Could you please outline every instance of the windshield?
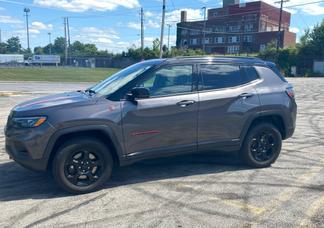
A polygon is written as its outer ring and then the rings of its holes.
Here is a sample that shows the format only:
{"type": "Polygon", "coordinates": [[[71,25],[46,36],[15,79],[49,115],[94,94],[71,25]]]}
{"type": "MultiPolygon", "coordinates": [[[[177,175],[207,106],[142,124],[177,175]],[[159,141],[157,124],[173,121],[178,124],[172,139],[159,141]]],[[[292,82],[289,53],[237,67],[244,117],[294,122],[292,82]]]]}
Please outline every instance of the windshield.
{"type": "Polygon", "coordinates": [[[160,62],[152,61],[147,61],[145,62],[137,63],[118,72],[109,77],[105,80],[99,83],[91,88],[91,92],[96,94],[100,96],[107,95],[109,95],[115,92],[126,84],[134,79],[141,74],[155,65],[160,62]]]}

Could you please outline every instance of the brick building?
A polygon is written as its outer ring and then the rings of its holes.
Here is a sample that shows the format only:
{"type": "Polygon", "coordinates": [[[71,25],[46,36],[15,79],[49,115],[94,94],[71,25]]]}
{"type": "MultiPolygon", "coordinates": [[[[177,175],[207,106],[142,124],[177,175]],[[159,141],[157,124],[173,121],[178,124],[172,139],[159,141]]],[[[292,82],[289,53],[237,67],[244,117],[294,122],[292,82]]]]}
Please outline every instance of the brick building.
{"type": "Polygon", "coordinates": [[[245,3],[240,4],[239,0],[223,0],[223,8],[208,9],[207,21],[187,21],[187,11],[181,11],[181,22],[177,24],[177,48],[183,48],[202,49],[204,33],[205,31],[205,49],[207,53],[231,54],[251,52],[258,52],[264,49],[269,42],[276,41],[279,36],[279,47],[285,47],[291,45],[295,45],[296,41],[296,34],[289,31],[291,15],[289,12],[283,11],[282,18],[282,29],[278,37],[280,9],[261,1],[245,3]],[[204,25],[207,28],[204,30],[204,25]]]}

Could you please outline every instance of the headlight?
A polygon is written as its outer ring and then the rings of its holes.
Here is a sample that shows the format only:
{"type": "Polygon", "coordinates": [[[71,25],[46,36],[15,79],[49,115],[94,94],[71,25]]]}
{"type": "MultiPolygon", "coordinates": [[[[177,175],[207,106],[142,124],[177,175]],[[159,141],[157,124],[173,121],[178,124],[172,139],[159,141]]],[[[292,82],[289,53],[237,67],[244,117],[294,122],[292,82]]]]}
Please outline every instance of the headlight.
{"type": "Polygon", "coordinates": [[[21,128],[31,128],[38,127],[43,124],[46,120],[48,118],[44,117],[26,117],[24,118],[13,118],[12,121],[14,126],[21,128]]]}

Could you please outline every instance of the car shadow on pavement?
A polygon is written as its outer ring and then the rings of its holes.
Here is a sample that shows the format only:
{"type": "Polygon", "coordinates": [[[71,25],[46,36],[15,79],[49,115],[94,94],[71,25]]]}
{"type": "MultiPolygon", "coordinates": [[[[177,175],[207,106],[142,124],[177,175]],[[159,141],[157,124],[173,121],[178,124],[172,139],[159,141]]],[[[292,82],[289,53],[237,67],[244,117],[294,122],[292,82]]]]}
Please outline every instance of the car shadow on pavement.
{"type": "MultiPolygon", "coordinates": [[[[106,189],[132,184],[139,183],[197,175],[215,173],[221,173],[227,171],[237,171],[245,169],[240,163],[235,154],[222,154],[208,153],[203,156],[200,154],[185,155],[142,161],[127,167],[116,167],[111,178],[104,187],[106,189]]],[[[45,199],[66,197],[70,195],[61,190],[54,181],[52,176],[48,173],[42,173],[30,171],[20,166],[14,162],[9,162],[0,164],[0,201],[12,201],[26,199],[45,199]]]]}

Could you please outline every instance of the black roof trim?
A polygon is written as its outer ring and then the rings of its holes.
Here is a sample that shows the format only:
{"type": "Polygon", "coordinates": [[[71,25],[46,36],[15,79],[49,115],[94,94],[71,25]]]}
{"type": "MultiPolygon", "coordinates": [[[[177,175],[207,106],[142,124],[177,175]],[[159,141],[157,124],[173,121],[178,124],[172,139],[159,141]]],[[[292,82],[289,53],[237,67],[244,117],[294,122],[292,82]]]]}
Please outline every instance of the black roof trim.
{"type": "Polygon", "coordinates": [[[264,65],[265,63],[264,61],[258,58],[250,57],[226,57],[208,56],[194,56],[192,57],[178,57],[166,59],[164,59],[168,62],[187,61],[201,61],[220,62],[241,63],[257,64],[261,64],[264,65]]]}

